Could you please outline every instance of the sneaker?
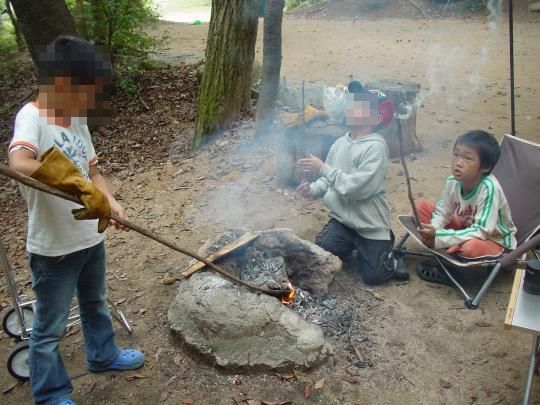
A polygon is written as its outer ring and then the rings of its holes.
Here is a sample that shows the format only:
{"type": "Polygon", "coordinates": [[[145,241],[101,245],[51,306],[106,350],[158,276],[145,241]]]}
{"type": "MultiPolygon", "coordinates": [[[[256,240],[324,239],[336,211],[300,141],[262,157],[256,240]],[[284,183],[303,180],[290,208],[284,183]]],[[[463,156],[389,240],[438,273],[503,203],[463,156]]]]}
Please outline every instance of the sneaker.
{"type": "Polygon", "coordinates": [[[66,399],[62,401],[57,404],[58,405],[76,405],[76,404],[73,400],[69,399],[66,399]]]}
{"type": "Polygon", "coordinates": [[[394,266],[393,278],[396,280],[404,281],[409,279],[409,275],[408,264],[405,255],[401,255],[397,257],[394,257],[394,261],[393,268],[394,266]]]}
{"type": "Polygon", "coordinates": [[[120,353],[116,359],[112,363],[107,366],[98,368],[89,368],[91,372],[101,372],[115,370],[121,371],[134,370],[140,368],[144,363],[144,357],[143,353],[138,350],[130,349],[122,349],[120,353]]]}

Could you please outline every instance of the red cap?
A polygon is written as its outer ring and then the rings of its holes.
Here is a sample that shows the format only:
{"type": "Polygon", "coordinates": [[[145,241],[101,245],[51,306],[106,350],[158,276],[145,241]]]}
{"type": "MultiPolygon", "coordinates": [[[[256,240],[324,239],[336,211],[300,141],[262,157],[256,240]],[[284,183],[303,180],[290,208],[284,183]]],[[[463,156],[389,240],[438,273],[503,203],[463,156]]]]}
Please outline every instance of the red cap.
{"type": "Polygon", "coordinates": [[[389,99],[385,99],[379,103],[379,113],[382,117],[382,120],[379,127],[384,128],[393,120],[395,111],[393,102],[389,99]]]}

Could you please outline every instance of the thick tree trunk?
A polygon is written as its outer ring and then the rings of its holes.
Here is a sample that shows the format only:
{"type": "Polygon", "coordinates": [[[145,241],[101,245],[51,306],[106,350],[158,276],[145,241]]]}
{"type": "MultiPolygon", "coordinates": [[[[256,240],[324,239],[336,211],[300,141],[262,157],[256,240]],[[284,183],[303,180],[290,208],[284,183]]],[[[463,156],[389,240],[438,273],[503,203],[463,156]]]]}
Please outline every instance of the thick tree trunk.
{"type": "Polygon", "coordinates": [[[265,10],[263,52],[262,85],[257,108],[257,135],[263,134],[267,130],[273,119],[275,102],[278,96],[282,55],[282,27],[283,11],[285,0],[267,0],[265,10]]]}
{"type": "Polygon", "coordinates": [[[49,44],[59,35],[76,35],[75,22],[64,0],[10,0],[15,12],[16,17],[19,22],[28,48],[34,62],[37,65],[40,48],[49,44]]]}
{"type": "Polygon", "coordinates": [[[206,63],[200,90],[193,144],[194,148],[204,143],[208,136],[222,129],[235,120],[241,111],[248,108],[250,104],[251,72],[253,63],[258,21],[258,0],[213,0],[206,52],[206,63]]]}

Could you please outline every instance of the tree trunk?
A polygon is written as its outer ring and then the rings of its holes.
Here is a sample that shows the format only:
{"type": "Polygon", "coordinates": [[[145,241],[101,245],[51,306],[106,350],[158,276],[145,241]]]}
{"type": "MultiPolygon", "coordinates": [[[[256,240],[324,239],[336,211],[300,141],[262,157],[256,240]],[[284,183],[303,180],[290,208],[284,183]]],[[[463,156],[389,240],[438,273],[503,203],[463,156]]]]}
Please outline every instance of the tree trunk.
{"type": "Polygon", "coordinates": [[[275,102],[278,96],[282,55],[282,27],[283,11],[285,0],[267,0],[265,10],[263,52],[262,85],[257,108],[257,134],[259,135],[264,133],[273,119],[275,102]]]}
{"type": "Polygon", "coordinates": [[[34,62],[37,66],[38,59],[41,48],[51,43],[58,35],[76,35],[75,22],[64,0],[10,0],[15,12],[16,17],[19,22],[28,48],[34,62]]]}
{"type": "Polygon", "coordinates": [[[199,146],[207,141],[209,135],[213,134],[222,129],[237,118],[238,114],[249,107],[250,103],[251,73],[253,63],[258,21],[258,0],[213,0],[206,50],[206,63],[200,90],[193,143],[194,148],[199,146]]]}

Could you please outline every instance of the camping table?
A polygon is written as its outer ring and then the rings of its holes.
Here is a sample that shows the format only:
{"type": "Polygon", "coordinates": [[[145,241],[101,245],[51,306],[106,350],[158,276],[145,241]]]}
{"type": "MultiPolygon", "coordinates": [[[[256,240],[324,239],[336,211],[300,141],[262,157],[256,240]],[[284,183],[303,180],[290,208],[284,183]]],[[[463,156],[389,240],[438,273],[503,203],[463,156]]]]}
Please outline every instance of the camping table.
{"type": "Polygon", "coordinates": [[[533,342],[528,373],[524,393],[522,404],[528,404],[536,365],[540,341],[540,295],[533,295],[528,293],[523,290],[523,282],[525,273],[525,269],[517,269],[509,302],[505,320],[505,329],[515,328],[515,329],[529,333],[533,335],[533,342]]]}

